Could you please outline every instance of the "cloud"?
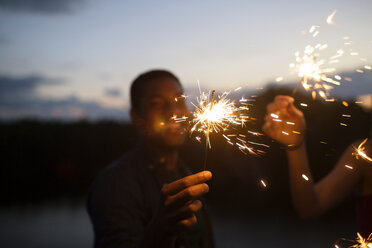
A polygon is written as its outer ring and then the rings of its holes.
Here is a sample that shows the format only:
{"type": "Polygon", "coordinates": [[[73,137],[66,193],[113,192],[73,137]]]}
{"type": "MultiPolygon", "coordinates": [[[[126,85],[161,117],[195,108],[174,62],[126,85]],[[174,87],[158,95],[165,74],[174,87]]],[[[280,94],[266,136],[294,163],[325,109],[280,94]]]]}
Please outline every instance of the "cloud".
{"type": "Polygon", "coordinates": [[[113,97],[120,97],[122,93],[120,89],[116,88],[106,88],[104,93],[105,93],[106,96],[113,97]]]}
{"type": "Polygon", "coordinates": [[[63,83],[61,79],[47,79],[37,75],[22,77],[18,78],[0,75],[0,104],[4,104],[9,103],[16,101],[20,99],[31,99],[35,97],[35,91],[39,85],[55,85],[63,83]]]}
{"type": "Polygon", "coordinates": [[[57,85],[64,82],[63,80],[57,79],[50,79],[40,76],[32,76],[17,78],[0,75],[0,120],[13,120],[27,118],[50,119],[56,119],[70,121],[83,119],[94,120],[105,119],[126,120],[130,119],[128,113],[125,109],[111,108],[101,106],[98,102],[92,101],[83,101],[73,96],[72,96],[57,100],[53,99],[40,99],[36,93],[36,89],[41,85],[57,85]]]}
{"type": "Polygon", "coordinates": [[[69,13],[72,12],[81,6],[84,0],[0,0],[0,8],[8,11],[19,12],[27,12],[47,14],[69,13]]]}
{"type": "Polygon", "coordinates": [[[110,119],[119,120],[128,120],[129,118],[128,112],[123,109],[118,109],[102,107],[99,103],[91,101],[82,101],[72,96],[61,100],[42,100],[38,99],[21,101],[17,104],[0,105],[0,119],[5,120],[13,120],[29,118],[34,118],[47,120],[54,119],[66,121],[73,121],[85,119],[90,120],[110,119]]]}

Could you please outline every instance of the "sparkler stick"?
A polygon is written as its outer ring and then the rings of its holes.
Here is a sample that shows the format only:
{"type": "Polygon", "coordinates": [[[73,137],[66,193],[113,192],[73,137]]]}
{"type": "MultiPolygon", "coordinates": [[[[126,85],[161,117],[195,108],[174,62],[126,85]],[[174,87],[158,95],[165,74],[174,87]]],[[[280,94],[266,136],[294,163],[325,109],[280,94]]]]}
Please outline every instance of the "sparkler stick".
{"type": "MultiPolygon", "coordinates": [[[[206,168],[207,158],[208,150],[208,146],[210,149],[210,141],[209,136],[210,132],[211,120],[208,120],[206,134],[205,151],[204,163],[203,170],[207,169],[206,168]]],[[[212,90],[211,94],[210,103],[210,109],[208,110],[212,111],[214,99],[215,90],[212,90]]]]}
{"type": "Polygon", "coordinates": [[[302,83],[302,80],[304,79],[301,79],[298,84],[297,84],[295,88],[292,92],[291,97],[295,97],[294,96],[296,93],[298,89],[302,83]]]}

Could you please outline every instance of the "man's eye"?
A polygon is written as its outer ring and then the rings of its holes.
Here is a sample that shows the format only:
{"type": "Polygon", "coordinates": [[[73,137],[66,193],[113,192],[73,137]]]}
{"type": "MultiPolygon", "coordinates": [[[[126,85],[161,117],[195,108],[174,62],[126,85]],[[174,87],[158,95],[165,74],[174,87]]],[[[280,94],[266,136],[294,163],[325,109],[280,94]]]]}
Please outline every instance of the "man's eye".
{"type": "Polygon", "coordinates": [[[161,101],[156,100],[154,101],[150,101],[149,104],[150,107],[159,107],[163,106],[163,102],[161,101]]]}

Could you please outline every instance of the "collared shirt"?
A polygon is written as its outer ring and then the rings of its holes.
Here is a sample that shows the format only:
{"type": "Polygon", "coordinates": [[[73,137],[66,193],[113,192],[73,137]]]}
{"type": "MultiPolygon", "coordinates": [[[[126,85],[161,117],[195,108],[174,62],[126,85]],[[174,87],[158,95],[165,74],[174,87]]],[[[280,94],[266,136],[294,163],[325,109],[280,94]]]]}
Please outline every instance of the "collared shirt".
{"type": "MultiPolygon", "coordinates": [[[[154,219],[160,206],[163,205],[163,198],[161,192],[161,187],[165,184],[183,177],[190,174],[187,170],[183,163],[179,161],[174,171],[167,170],[163,159],[150,152],[145,146],[140,144],[105,169],[96,179],[89,194],[87,204],[88,212],[92,221],[95,235],[94,247],[156,247],[158,237],[157,232],[159,228],[154,223],[154,219]]],[[[176,247],[204,247],[213,247],[213,238],[210,224],[204,208],[196,214],[198,222],[193,228],[179,236],[176,243],[176,247]]]]}

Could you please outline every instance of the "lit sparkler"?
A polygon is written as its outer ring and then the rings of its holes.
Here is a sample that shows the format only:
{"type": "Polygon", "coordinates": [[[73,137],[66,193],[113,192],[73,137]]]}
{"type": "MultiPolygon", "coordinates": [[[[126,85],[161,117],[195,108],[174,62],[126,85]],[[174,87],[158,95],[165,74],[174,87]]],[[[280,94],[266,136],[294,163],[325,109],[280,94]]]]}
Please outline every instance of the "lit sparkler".
{"type": "MultiPolygon", "coordinates": [[[[246,140],[246,134],[240,133],[239,132],[231,134],[232,131],[237,131],[238,128],[244,127],[247,122],[253,119],[248,114],[251,99],[242,98],[237,102],[227,98],[229,92],[225,92],[221,95],[215,96],[215,91],[212,91],[209,98],[209,95],[203,92],[198,99],[198,103],[194,104],[195,110],[193,113],[193,118],[191,121],[192,126],[191,130],[191,134],[195,132],[202,133],[205,137],[205,149],[204,170],[206,166],[208,148],[211,149],[210,134],[213,133],[220,133],[230,145],[236,145],[244,154],[248,153],[257,155],[265,152],[261,150],[253,148],[253,146],[260,146],[269,147],[266,145],[246,140]]],[[[247,135],[257,136],[262,135],[259,132],[247,131],[247,135]]]]}
{"type": "MultiPolygon", "coordinates": [[[[292,63],[288,66],[293,70],[294,70],[301,79],[291,95],[294,95],[298,89],[301,84],[306,91],[311,91],[314,98],[316,97],[316,94],[325,99],[328,99],[329,94],[328,92],[333,89],[333,85],[340,85],[340,81],[327,75],[337,70],[335,68],[327,67],[326,66],[331,61],[324,59],[320,59],[320,52],[328,47],[326,44],[318,44],[314,46],[307,45],[304,50],[302,55],[299,51],[295,53],[296,63],[292,63]]],[[[341,49],[338,55],[342,56],[341,49]]]]}
{"type": "MultiPolygon", "coordinates": [[[[312,91],[312,97],[315,99],[317,95],[328,101],[334,101],[334,98],[329,99],[329,91],[333,89],[335,85],[341,85],[341,80],[350,81],[352,79],[347,77],[343,78],[339,75],[330,75],[335,74],[336,70],[332,65],[339,63],[341,57],[347,54],[351,56],[359,56],[358,52],[353,51],[353,49],[345,50],[343,48],[336,51],[333,56],[327,57],[324,56],[323,51],[328,48],[328,44],[317,43],[313,45],[307,45],[301,54],[298,50],[295,54],[295,62],[290,64],[289,66],[292,72],[296,73],[300,80],[293,92],[292,97],[296,92],[301,84],[306,91],[312,91]]],[[[320,32],[320,26],[314,25],[307,31],[313,38],[318,36],[320,32]]],[[[328,17],[326,21],[329,25],[335,24],[334,23],[333,19],[336,13],[335,9],[328,17]]],[[[365,65],[364,67],[356,70],[356,71],[363,74],[365,69],[369,70],[372,69],[371,65],[365,65]]],[[[344,37],[343,39],[349,41],[343,44],[347,46],[351,44],[350,37],[344,37]]],[[[283,80],[283,77],[277,77],[275,81],[279,82],[283,80]]],[[[366,60],[361,58],[362,62],[366,60]]]]}
{"type": "Polygon", "coordinates": [[[355,148],[355,152],[352,154],[355,155],[357,159],[360,157],[369,162],[372,162],[372,158],[369,157],[365,152],[366,148],[365,150],[364,144],[367,142],[368,138],[365,139],[361,142],[357,148],[355,148]]]}
{"type": "MultiPolygon", "coordinates": [[[[325,50],[329,45],[319,43],[314,46],[308,44],[301,55],[299,51],[295,53],[296,63],[292,63],[289,65],[292,70],[294,70],[301,79],[291,95],[295,94],[299,86],[302,85],[306,91],[312,91],[313,98],[315,98],[317,94],[324,99],[328,99],[328,95],[329,90],[333,89],[333,85],[340,85],[341,76],[337,75],[333,78],[327,75],[337,70],[335,68],[327,67],[326,64],[334,64],[339,62],[338,58],[342,56],[345,52],[340,48],[335,55],[327,59],[321,59],[320,55],[322,50],[325,50]]],[[[314,37],[318,36],[319,32],[319,26],[312,25],[308,32],[314,37]]],[[[336,13],[335,9],[328,17],[326,21],[329,24],[334,24],[333,19],[336,13]]]]}
{"type": "Polygon", "coordinates": [[[208,95],[204,93],[201,94],[200,99],[198,99],[198,105],[194,105],[196,109],[193,114],[194,118],[193,121],[193,125],[191,129],[191,133],[195,132],[200,132],[204,134],[206,139],[205,145],[205,149],[204,170],[206,166],[208,148],[211,149],[210,138],[210,133],[213,132],[217,133],[222,131],[226,131],[229,127],[231,125],[241,124],[244,125],[245,119],[240,118],[239,113],[239,108],[235,107],[234,102],[226,98],[229,93],[226,92],[215,100],[214,98],[215,92],[214,89],[211,93],[210,99],[208,102],[208,95]]]}
{"type": "Polygon", "coordinates": [[[357,234],[358,238],[356,240],[357,243],[355,245],[349,246],[352,248],[372,248],[372,233],[367,237],[369,238],[363,238],[359,232],[357,234]]]}
{"type": "Polygon", "coordinates": [[[245,119],[241,119],[239,115],[239,108],[235,107],[234,102],[226,98],[228,93],[226,92],[215,100],[214,97],[214,91],[212,91],[210,101],[208,101],[208,95],[203,92],[198,101],[198,105],[194,105],[196,109],[193,114],[194,118],[192,122],[193,122],[193,127],[191,128],[191,132],[200,132],[205,134],[208,147],[211,148],[209,137],[210,132],[215,132],[226,131],[231,124],[240,124],[244,125],[245,119]]]}

